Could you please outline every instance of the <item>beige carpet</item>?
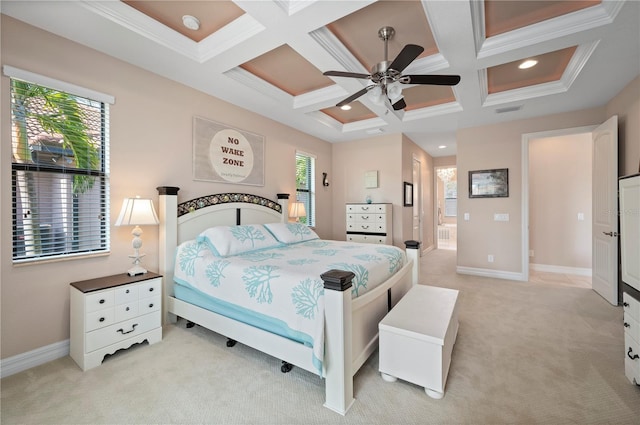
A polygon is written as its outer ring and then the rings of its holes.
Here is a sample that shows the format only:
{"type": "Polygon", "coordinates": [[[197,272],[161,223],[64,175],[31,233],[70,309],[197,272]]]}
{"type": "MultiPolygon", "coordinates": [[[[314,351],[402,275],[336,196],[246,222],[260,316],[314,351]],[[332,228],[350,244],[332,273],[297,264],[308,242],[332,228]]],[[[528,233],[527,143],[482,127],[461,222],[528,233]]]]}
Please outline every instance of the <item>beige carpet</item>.
{"type": "Polygon", "coordinates": [[[401,381],[385,383],[377,371],[377,351],[365,364],[355,377],[356,402],[345,418],[322,407],[324,392],[322,381],[314,375],[296,368],[288,374],[280,373],[280,362],[239,344],[232,348],[226,347],[224,338],[201,328],[165,327],[163,342],[151,346],[139,345],[110,357],[99,367],[83,373],[68,356],[1,380],[1,424],[101,423],[308,424],[530,424],[611,424],[638,423],[640,412],[640,387],[633,386],[624,376],[622,308],[610,305],[590,289],[556,285],[516,282],[455,274],[455,251],[437,250],[422,257],[422,283],[460,289],[460,326],[444,399],[431,400],[420,387],[401,381]]]}

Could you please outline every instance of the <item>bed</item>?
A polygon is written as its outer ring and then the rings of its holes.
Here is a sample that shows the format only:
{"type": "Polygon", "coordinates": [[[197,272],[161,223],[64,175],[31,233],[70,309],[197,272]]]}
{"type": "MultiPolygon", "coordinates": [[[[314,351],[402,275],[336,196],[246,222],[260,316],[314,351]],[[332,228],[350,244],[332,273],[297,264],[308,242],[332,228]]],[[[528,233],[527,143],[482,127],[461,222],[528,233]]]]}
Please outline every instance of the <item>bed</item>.
{"type": "MultiPolygon", "coordinates": [[[[401,259],[392,247],[319,240],[314,233],[305,240],[289,240],[278,231],[292,226],[287,224],[288,194],[278,194],[277,201],[250,194],[230,193],[216,194],[178,203],[178,187],[159,187],[160,247],[159,271],[164,277],[164,296],[163,309],[165,322],[174,322],[179,317],[282,360],[285,364],[296,365],[325,379],[325,407],[344,415],[353,403],[353,376],[377,347],[379,322],[393,305],[417,282],[419,243],[409,240],[401,259]],[[270,267],[280,279],[306,283],[304,294],[323,292],[314,306],[320,321],[302,325],[277,316],[265,309],[278,297],[278,285],[263,286],[250,288],[250,282],[239,283],[244,278],[232,267],[239,262],[241,268],[270,267]],[[253,232],[263,230],[275,237],[277,243],[266,241],[251,252],[233,251],[237,247],[223,244],[227,233],[247,229],[253,232]],[[245,288],[227,296],[250,298],[256,308],[240,307],[240,300],[223,298],[221,288],[231,286],[232,281],[238,281],[237,288],[245,288]],[[370,285],[362,287],[358,271],[365,262],[381,264],[389,273],[378,275],[379,270],[366,271],[370,285]],[[368,260],[356,266],[346,260],[348,250],[361,260],[368,260]],[[319,259],[329,252],[333,259],[320,264],[319,259]],[[264,266],[266,260],[280,262],[264,266]],[[273,328],[272,323],[285,325],[273,328]],[[210,295],[215,302],[208,302],[210,295]],[[371,260],[375,254],[379,260],[371,260]]],[[[302,316],[310,313],[304,310],[302,316]]]]}

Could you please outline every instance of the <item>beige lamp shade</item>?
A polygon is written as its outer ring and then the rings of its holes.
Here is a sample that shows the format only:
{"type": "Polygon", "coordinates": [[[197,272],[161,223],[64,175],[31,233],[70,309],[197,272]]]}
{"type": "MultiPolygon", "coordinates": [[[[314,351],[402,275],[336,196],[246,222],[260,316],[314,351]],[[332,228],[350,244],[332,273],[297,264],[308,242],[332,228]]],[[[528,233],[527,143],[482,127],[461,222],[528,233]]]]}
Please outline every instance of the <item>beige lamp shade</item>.
{"type": "Polygon", "coordinates": [[[289,215],[290,218],[295,218],[297,222],[298,221],[300,217],[305,217],[306,215],[306,211],[304,203],[300,202],[295,202],[291,204],[289,215]]]}
{"type": "Polygon", "coordinates": [[[115,224],[116,226],[137,225],[155,225],[160,224],[151,199],[144,199],[137,197],[135,198],[125,198],[123,202],[122,208],[115,224]]]}

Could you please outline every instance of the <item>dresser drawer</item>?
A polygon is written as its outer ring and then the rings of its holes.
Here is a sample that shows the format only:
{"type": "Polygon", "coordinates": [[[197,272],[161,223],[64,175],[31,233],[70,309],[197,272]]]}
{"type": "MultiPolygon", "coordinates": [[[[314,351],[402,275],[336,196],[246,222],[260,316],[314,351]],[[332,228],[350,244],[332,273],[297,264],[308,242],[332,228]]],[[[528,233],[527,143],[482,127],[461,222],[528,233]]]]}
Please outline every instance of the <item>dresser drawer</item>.
{"type": "Polygon", "coordinates": [[[366,235],[354,235],[348,234],[346,239],[351,242],[368,243],[385,244],[386,236],[366,235]]]}
{"type": "Polygon", "coordinates": [[[638,343],[634,340],[629,335],[625,333],[625,374],[632,383],[640,385],[640,348],[638,343]]]}
{"type": "Polygon", "coordinates": [[[625,334],[630,336],[632,338],[637,342],[640,342],[640,329],[639,322],[632,318],[631,315],[625,312],[624,315],[624,326],[625,334]]]}
{"type": "Polygon", "coordinates": [[[85,307],[87,312],[95,311],[113,307],[114,303],[114,290],[106,290],[87,295],[85,299],[85,307]]]}
{"type": "Polygon", "coordinates": [[[627,292],[623,292],[623,306],[625,315],[629,314],[628,315],[635,320],[640,322],[640,302],[634,298],[629,294],[627,292]]]}
{"type": "Polygon", "coordinates": [[[107,327],[95,330],[86,334],[86,345],[85,349],[87,353],[127,339],[135,337],[150,330],[160,327],[161,316],[156,313],[151,313],[133,319],[111,325],[107,327]]]}
{"type": "Polygon", "coordinates": [[[87,332],[110,325],[114,323],[114,309],[112,308],[105,309],[86,313],[85,324],[86,330],[87,332]]]}

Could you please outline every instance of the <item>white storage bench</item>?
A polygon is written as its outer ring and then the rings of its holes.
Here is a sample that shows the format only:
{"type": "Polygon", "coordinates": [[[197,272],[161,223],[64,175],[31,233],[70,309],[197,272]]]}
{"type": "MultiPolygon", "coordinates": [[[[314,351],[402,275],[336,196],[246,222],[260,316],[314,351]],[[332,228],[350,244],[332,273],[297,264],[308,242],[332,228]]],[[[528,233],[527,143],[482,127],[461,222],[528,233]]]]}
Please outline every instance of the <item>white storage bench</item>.
{"type": "Polygon", "coordinates": [[[413,287],[379,323],[379,370],[384,380],[392,382],[399,378],[425,388],[426,394],[433,398],[439,399],[443,397],[450,364],[452,351],[458,331],[457,304],[458,290],[421,285],[413,287]]]}

